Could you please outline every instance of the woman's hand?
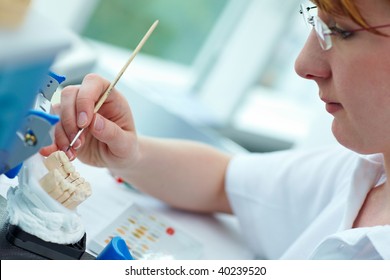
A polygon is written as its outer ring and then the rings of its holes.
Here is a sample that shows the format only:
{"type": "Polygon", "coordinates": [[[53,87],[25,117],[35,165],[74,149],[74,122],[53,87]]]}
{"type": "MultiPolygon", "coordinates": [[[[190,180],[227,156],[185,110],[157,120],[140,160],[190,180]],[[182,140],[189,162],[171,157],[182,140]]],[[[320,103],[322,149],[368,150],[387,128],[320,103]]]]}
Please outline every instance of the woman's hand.
{"type": "Polygon", "coordinates": [[[54,106],[54,110],[60,117],[60,122],[56,125],[55,132],[55,140],[53,144],[47,147],[41,148],[41,154],[47,156],[57,150],[61,150],[66,151],[70,143],[81,128],[85,128],[83,133],[66,154],[72,161],[76,156],[83,162],[94,166],[101,167],[120,168],[125,166],[129,167],[136,162],[138,155],[138,142],[131,110],[126,99],[115,89],[112,90],[108,98],[95,115],[93,113],[95,105],[101,96],[109,86],[109,82],[95,74],[88,74],[84,79],[81,85],[77,86],[69,86],[63,89],[61,96],[61,103],[54,106]]]}

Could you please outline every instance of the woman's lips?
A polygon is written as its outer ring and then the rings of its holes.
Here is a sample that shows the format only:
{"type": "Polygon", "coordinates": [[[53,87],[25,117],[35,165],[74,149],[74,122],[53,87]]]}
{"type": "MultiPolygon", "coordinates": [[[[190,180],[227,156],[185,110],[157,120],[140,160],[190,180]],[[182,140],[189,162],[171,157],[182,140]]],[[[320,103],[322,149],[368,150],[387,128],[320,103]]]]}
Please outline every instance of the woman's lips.
{"type": "Polygon", "coordinates": [[[342,109],[343,109],[343,105],[342,107],[341,103],[336,102],[333,100],[329,98],[329,99],[324,96],[321,96],[320,98],[325,104],[326,111],[331,114],[333,114],[342,109]]]}
{"type": "Polygon", "coordinates": [[[342,105],[339,103],[327,102],[325,108],[326,106],[326,111],[331,114],[333,114],[342,109],[343,109],[342,105]]]}

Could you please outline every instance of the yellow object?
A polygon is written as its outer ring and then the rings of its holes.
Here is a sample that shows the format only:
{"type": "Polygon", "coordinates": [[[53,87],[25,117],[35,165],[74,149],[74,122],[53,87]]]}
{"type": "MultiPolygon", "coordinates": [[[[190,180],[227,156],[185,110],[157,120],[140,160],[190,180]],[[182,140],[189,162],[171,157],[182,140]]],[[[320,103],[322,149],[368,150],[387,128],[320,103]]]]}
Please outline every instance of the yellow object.
{"type": "Polygon", "coordinates": [[[0,0],[0,27],[1,29],[6,28],[15,28],[19,26],[23,21],[28,10],[30,2],[32,1],[29,0],[0,0]]]}

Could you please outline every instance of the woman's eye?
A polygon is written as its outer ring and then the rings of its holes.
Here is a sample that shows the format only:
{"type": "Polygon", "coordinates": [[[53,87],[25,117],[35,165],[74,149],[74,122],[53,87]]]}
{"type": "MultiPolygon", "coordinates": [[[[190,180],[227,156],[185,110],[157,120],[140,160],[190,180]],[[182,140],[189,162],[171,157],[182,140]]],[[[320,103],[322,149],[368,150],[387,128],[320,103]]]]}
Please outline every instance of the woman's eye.
{"type": "Polygon", "coordinates": [[[347,31],[345,30],[340,28],[335,25],[328,28],[331,30],[332,34],[336,35],[341,38],[344,39],[350,38],[354,33],[355,32],[347,31]]]}

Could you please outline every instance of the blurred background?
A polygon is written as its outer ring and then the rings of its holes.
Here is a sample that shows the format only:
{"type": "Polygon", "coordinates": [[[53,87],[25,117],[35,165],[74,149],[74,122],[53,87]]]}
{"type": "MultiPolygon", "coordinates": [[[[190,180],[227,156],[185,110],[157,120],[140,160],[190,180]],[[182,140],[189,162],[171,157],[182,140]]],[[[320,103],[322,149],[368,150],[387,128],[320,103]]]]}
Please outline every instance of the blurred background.
{"type": "Polygon", "coordinates": [[[299,12],[300,0],[283,1],[279,0],[94,0],[75,1],[33,0],[33,8],[74,33],[73,47],[56,62],[57,71],[66,73],[68,83],[79,83],[85,74],[96,69],[96,65],[115,75],[153,22],[158,19],[159,25],[122,79],[122,83],[137,89],[139,93],[197,127],[204,127],[232,140],[249,151],[260,152],[331,144],[335,143],[330,131],[330,119],[318,97],[318,91],[314,82],[303,80],[294,72],[294,62],[310,31],[305,25],[299,12]]]}

